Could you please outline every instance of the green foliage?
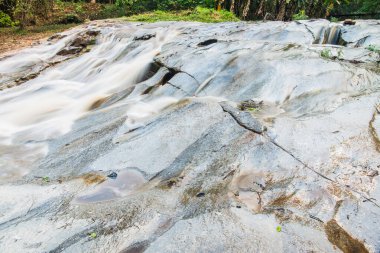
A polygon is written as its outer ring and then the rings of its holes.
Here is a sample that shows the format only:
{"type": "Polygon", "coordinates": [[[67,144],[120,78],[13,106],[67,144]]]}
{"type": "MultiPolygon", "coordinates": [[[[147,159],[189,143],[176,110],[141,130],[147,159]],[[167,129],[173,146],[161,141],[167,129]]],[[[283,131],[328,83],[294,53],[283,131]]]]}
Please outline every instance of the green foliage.
{"type": "Polygon", "coordinates": [[[10,27],[14,26],[14,22],[12,21],[10,16],[7,14],[1,11],[0,12],[0,27],[10,27]]]}
{"type": "Polygon", "coordinates": [[[11,17],[12,19],[13,17],[13,13],[15,9],[16,5],[16,0],[0,0],[0,10],[11,17]]]}
{"type": "Polygon", "coordinates": [[[80,4],[76,4],[75,11],[77,14],[83,14],[84,12],[83,6],[80,4]]]}
{"type": "Polygon", "coordinates": [[[372,15],[364,16],[357,16],[357,18],[380,18],[380,14],[373,14],[379,12],[379,0],[351,0],[349,1],[342,1],[340,5],[335,6],[334,11],[333,9],[333,14],[345,14],[368,13],[372,13],[372,15]]]}
{"type": "MultiPolygon", "coordinates": [[[[0,26],[9,26],[9,17],[13,22],[18,21],[22,27],[29,25],[40,24],[45,24],[51,22],[64,24],[73,22],[77,23],[86,19],[98,19],[111,18],[135,14],[142,14],[131,18],[136,20],[152,22],[159,20],[186,20],[184,21],[196,20],[206,22],[237,21],[236,15],[244,20],[261,19],[265,18],[279,20],[302,20],[321,17],[323,18],[331,16],[335,14],[345,14],[357,12],[372,12],[378,9],[378,0],[274,0],[270,1],[266,0],[193,0],[113,0],[116,4],[107,4],[110,0],[97,0],[97,4],[88,5],[89,0],[0,0],[0,26]],[[223,11],[217,12],[210,10],[215,8],[219,2],[223,11]],[[58,12],[52,12],[53,3],[58,12]],[[205,9],[196,9],[197,5],[205,9]],[[170,13],[167,11],[176,11],[176,13],[170,13]],[[234,15],[225,10],[230,10],[234,15]]],[[[333,17],[329,19],[333,22],[337,22],[339,20],[333,17]]]]}
{"type": "Polygon", "coordinates": [[[233,13],[223,10],[219,12],[213,9],[198,7],[193,10],[189,10],[173,12],[162,11],[158,10],[153,12],[136,15],[125,18],[126,20],[131,21],[147,22],[168,21],[194,21],[210,23],[217,22],[222,22],[237,21],[239,20],[233,13]]]}
{"type": "Polygon", "coordinates": [[[24,36],[29,36],[32,34],[46,34],[45,38],[46,37],[56,33],[58,33],[68,29],[74,26],[74,24],[53,24],[49,25],[28,27],[24,29],[19,29],[16,25],[13,27],[5,28],[1,28],[1,33],[6,35],[10,37],[18,38],[22,38],[24,36]]]}
{"type": "Polygon", "coordinates": [[[335,17],[331,17],[330,21],[333,22],[339,22],[339,19],[335,17]]]}
{"type": "Polygon", "coordinates": [[[380,47],[379,47],[375,45],[370,45],[366,47],[367,50],[380,54],[380,47]]]}
{"type": "Polygon", "coordinates": [[[79,23],[83,22],[77,14],[71,13],[66,15],[60,20],[60,22],[58,23],[62,24],[66,24],[79,23]]]}
{"type": "Polygon", "coordinates": [[[15,0],[16,4],[14,9],[13,16],[15,20],[19,21],[21,27],[25,27],[27,25],[32,24],[36,24],[38,19],[46,19],[53,6],[53,0],[15,0]]]}
{"type": "Polygon", "coordinates": [[[277,226],[276,229],[277,232],[281,232],[282,230],[281,226],[277,226]]]}
{"type": "Polygon", "coordinates": [[[322,58],[331,59],[332,57],[332,53],[330,49],[326,48],[321,51],[321,56],[322,58]]]}
{"type": "Polygon", "coordinates": [[[148,11],[161,10],[169,11],[170,10],[182,10],[193,9],[197,6],[200,6],[208,8],[212,8],[215,4],[215,0],[116,0],[115,4],[120,7],[124,7],[128,9],[132,13],[139,13],[148,11]]]}
{"type": "Polygon", "coordinates": [[[98,236],[97,235],[95,232],[93,232],[89,234],[89,237],[93,239],[94,239],[98,236]]]}
{"type": "Polygon", "coordinates": [[[374,12],[374,10],[377,11],[379,10],[379,1],[377,0],[361,0],[360,2],[359,0],[361,6],[359,10],[361,12],[374,12]]]}
{"type": "Polygon", "coordinates": [[[93,20],[97,19],[101,19],[114,18],[125,16],[127,14],[125,8],[126,7],[116,5],[114,4],[105,4],[102,9],[98,12],[89,16],[89,19],[93,20]]]}
{"type": "Polygon", "coordinates": [[[300,10],[298,13],[293,15],[292,18],[294,20],[306,20],[310,18],[305,14],[305,10],[300,10]]]}
{"type": "Polygon", "coordinates": [[[212,4],[210,4],[214,1],[193,0],[164,0],[162,1],[157,1],[158,3],[157,5],[159,10],[172,10],[189,9],[198,6],[212,7],[212,4]]]}

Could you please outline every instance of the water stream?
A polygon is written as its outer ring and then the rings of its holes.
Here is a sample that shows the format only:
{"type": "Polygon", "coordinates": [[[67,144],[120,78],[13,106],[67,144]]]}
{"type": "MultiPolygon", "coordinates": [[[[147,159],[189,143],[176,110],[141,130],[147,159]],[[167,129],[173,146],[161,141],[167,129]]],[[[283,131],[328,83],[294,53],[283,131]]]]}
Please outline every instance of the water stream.
{"type": "Polygon", "coordinates": [[[321,29],[319,36],[317,39],[316,44],[322,44],[335,45],[339,45],[340,43],[341,31],[341,27],[340,25],[330,24],[330,25],[321,29]]]}
{"type": "MultiPolygon", "coordinates": [[[[126,51],[126,47],[134,43],[134,37],[124,36],[120,29],[115,28],[103,29],[92,50],[80,57],[75,58],[41,73],[38,77],[27,82],[20,86],[1,91],[0,102],[0,151],[1,155],[0,160],[0,181],[24,175],[28,172],[28,166],[38,159],[45,156],[49,152],[46,141],[69,132],[74,121],[90,112],[109,96],[136,84],[143,80],[155,56],[160,52],[161,46],[175,36],[175,32],[167,29],[158,29],[154,38],[140,43],[132,50],[126,51]]],[[[3,61],[0,61],[1,81],[5,81],[13,74],[35,66],[39,63],[48,61],[71,40],[78,34],[74,33],[56,43],[36,48],[24,53],[18,54],[3,61]]]]}

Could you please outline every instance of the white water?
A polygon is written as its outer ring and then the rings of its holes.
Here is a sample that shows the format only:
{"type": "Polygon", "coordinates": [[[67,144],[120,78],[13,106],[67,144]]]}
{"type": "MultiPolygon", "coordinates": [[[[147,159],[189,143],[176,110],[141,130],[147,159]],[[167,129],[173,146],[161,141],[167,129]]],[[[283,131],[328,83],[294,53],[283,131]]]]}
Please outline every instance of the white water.
{"type": "MultiPolygon", "coordinates": [[[[175,36],[175,32],[164,29],[156,29],[156,37],[144,42],[131,51],[125,52],[126,47],[132,43],[134,28],[127,31],[119,28],[103,28],[97,39],[97,43],[91,51],[81,56],[45,70],[36,78],[16,87],[0,91],[0,169],[0,180],[8,179],[25,175],[32,163],[48,154],[48,148],[47,141],[62,135],[70,131],[74,122],[79,118],[87,114],[93,103],[136,84],[145,74],[155,55],[159,53],[162,45],[175,36]]],[[[36,66],[51,59],[55,54],[76,37],[78,31],[70,31],[68,36],[53,45],[42,45],[36,48],[25,50],[12,57],[0,61],[0,82],[4,82],[11,78],[13,74],[36,66]]],[[[134,117],[139,118],[138,112],[134,112],[134,117]]],[[[141,117],[145,117],[146,111],[144,111],[141,117]]]]}

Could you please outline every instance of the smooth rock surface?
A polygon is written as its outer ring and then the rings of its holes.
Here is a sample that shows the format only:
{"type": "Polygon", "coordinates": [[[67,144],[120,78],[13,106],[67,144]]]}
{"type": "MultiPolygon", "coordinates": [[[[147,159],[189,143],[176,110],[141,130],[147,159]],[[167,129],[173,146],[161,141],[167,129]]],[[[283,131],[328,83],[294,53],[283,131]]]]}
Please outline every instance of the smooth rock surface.
{"type": "Polygon", "coordinates": [[[380,22],[374,20],[364,21],[358,20],[354,26],[344,26],[323,20],[291,22],[246,22],[211,24],[176,22],[164,22],[149,24],[110,20],[93,22],[67,31],[43,44],[0,59],[0,211],[0,252],[343,252],[380,252],[380,106],[380,55],[368,49],[368,45],[380,45],[380,22]],[[259,101],[260,107],[244,110],[238,105],[248,100],[259,101]],[[81,50],[61,55],[79,42],[81,50]],[[331,46],[322,41],[340,42],[331,46]],[[81,41],[95,45],[87,47],[81,41]],[[117,176],[107,178],[113,171],[117,176]]]}

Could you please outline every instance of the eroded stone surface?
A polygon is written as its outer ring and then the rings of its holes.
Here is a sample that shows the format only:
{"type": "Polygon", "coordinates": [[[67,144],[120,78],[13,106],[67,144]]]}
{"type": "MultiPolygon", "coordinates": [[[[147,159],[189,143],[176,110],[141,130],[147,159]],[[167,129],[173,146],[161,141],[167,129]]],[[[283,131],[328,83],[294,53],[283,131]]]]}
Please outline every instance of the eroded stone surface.
{"type": "Polygon", "coordinates": [[[357,21],[355,26],[338,26],[325,20],[313,20],[287,23],[277,22],[203,24],[199,23],[164,22],[151,24],[100,21],[76,28],[44,44],[0,60],[0,152],[0,252],[334,252],[345,251],[378,252],[380,248],[380,193],[379,180],[380,162],[379,149],[380,123],[379,96],[380,92],[379,55],[367,49],[370,44],[379,45],[380,26],[378,21],[357,21]],[[78,36],[94,30],[89,36],[97,40],[89,51],[53,64],[63,49],[74,45],[83,47],[78,36]],[[330,34],[326,31],[342,31],[339,40],[347,46],[320,44],[339,33],[330,34]],[[245,101],[257,101],[261,106],[238,108],[245,101]],[[328,57],[321,55],[326,49],[330,52],[328,57]],[[107,177],[113,171],[117,176],[107,177]]]}

